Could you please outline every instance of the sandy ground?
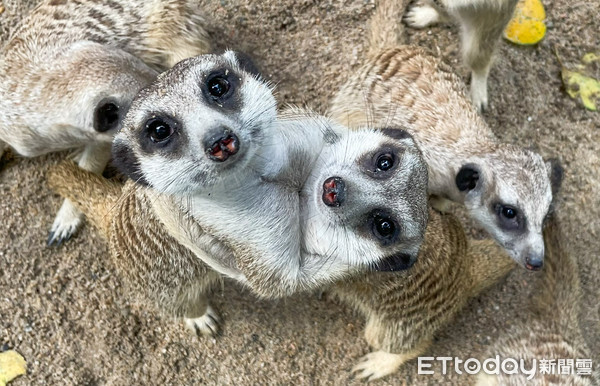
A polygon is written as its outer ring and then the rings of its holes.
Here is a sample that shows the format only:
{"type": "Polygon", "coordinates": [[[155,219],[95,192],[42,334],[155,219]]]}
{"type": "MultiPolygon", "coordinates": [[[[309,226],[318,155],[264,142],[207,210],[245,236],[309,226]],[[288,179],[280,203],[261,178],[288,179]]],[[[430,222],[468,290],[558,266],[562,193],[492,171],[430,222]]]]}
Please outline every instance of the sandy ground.
{"type": "MultiPolygon", "coordinates": [[[[19,158],[8,159],[0,174],[0,346],[16,348],[28,361],[28,374],[16,381],[14,385],[37,384],[272,384],[352,384],[350,369],[369,349],[362,336],[363,319],[347,308],[330,299],[313,296],[299,296],[277,302],[259,301],[230,281],[213,296],[226,322],[223,336],[216,339],[197,339],[180,325],[148,308],[134,305],[107,261],[106,244],[87,226],[72,241],[55,249],[44,246],[48,229],[61,201],[46,188],[45,171],[66,155],[60,154],[31,160],[19,158]]],[[[600,366],[600,190],[600,114],[587,111],[566,95],[560,79],[560,66],[555,51],[567,62],[576,60],[589,51],[600,51],[600,1],[545,0],[549,28],[546,39],[536,47],[517,47],[504,42],[490,80],[491,108],[484,116],[498,136],[507,141],[535,147],[546,157],[559,156],[567,172],[558,206],[567,234],[568,246],[579,261],[584,293],[581,320],[584,336],[595,354],[594,363],[600,366]]],[[[374,9],[371,0],[280,1],[222,0],[204,2],[212,36],[218,45],[244,49],[257,57],[266,75],[276,83],[281,102],[306,105],[324,113],[330,97],[360,61],[364,51],[365,24],[374,9]]],[[[528,327],[527,300],[539,276],[519,269],[486,294],[470,302],[466,310],[450,325],[441,331],[427,356],[481,357],[501,333],[514,326],[528,327]]],[[[423,31],[406,30],[408,42],[421,45],[446,58],[468,82],[467,70],[460,64],[456,27],[438,27],[423,31]]],[[[393,384],[470,384],[472,376],[416,376],[417,365],[415,360],[384,381],[393,384]]],[[[4,0],[5,11],[0,16],[0,42],[32,5],[33,1],[4,0]]]]}

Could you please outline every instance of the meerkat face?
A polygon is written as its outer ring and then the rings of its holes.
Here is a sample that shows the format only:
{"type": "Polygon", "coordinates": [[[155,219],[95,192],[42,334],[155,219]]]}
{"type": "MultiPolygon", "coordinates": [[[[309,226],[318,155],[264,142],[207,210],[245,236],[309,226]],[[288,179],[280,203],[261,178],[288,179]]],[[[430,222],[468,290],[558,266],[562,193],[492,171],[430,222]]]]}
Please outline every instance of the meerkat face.
{"type": "MultiPolygon", "coordinates": [[[[153,81],[158,74],[139,59],[122,50],[91,42],[79,42],[72,45],[54,64],[57,73],[52,75],[44,86],[43,92],[62,90],[65,100],[69,105],[62,109],[56,109],[56,100],[50,97],[46,98],[44,102],[49,110],[46,114],[51,118],[47,121],[58,121],[93,133],[95,138],[109,142],[121,127],[126,114],[132,101],[139,91],[153,81]]],[[[55,136],[59,136],[63,133],[56,133],[55,136]]]]}
{"type": "Polygon", "coordinates": [[[340,256],[347,260],[349,266],[367,266],[372,269],[383,271],[396,271],[409,268],[415,261],[423,239],[428,218],[427,199],[427,167],[413,139],[406,131],[399,129],[389,129],[377,130],[365,129],[341,134],[334,143],[325,147],[303,190],[303,218],[305,246],[309,253],[326,257],[340,256]]]}
{"type": "Polygon", "coordinates": [[[113,146],[113,155],[117,165],[134,180],[168,194],[184,194],[203,190],[224,181],[224,174],[231,181],[252,167],[252,161],[263,141],[269,134],[276,117],[276,103],[269,85],[258,77],[253,66],[234,52],[228,51],[221,55],[204,55],[182,61],[170,70],[160,75],[153,84],[141,91],[127,114],[123,128],[116,137],[113,146]]]}
{"type": "Polygon", "coordinates": [[[456,181],[458,188],[466,193],[465,204],[473,216],[509,253],[516,262],[530,270],[539,270],[543,266],[544,254],[544,242],[542,232],[544,220],[549,211],[552,201],[552,185],[556,178],[551,165],[544,162],[538,154],[511,146],[505,146],[484,159],[464,165],[457,174],[456,181]]]}

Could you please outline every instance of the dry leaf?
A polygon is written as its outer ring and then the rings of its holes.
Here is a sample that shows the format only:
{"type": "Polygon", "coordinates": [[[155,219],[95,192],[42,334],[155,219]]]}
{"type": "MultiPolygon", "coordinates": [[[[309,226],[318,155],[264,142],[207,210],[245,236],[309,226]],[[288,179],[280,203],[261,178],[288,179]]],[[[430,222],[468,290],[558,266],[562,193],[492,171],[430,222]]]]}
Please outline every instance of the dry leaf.
{"type": "Polygon", "coordinates": [[[600,101],[600,80],[598,76],[600,65],[600,55],[589,53],[582,58],[582,64],[575,65],[573,70],[562,66],[562,78],[567,92],[573,99],[580,99],[586,109],[593,111],[597,111],[598,105],[600,101]]]}
{"type": "Polygon", "coordinates": [[[506,39],[516,44],[525,45],[532,45],[537,43],[542,40],[546,32],[546,26],[544,22],[546,17],[544,7],[540,0],[519,0],[514,13],[513,17],[505,29],[504,34],[506,39]]]}
{"type": "Polygon", "coordinates": [[[26,363],[24,358],[20,354],[13,350],[8,350],[0,353],[0,386],[6,386],[6,384],[15,378],[26,373],[26,363]]]}

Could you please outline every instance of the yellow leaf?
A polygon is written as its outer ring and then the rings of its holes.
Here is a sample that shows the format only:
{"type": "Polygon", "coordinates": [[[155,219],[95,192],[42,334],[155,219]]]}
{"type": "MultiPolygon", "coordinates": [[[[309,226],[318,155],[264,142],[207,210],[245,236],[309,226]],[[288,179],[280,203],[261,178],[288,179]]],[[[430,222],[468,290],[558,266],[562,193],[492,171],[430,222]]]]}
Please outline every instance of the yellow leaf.
{"type": "Polygon", "coordinates": [[[565,69],[563,69],[562,74],[563,81],[567,91],[570,96],[575,99],[579,98],[585,107],[586,108],[592,111],[597,111],[597,102],[600,101],[600,81],[591,77],[582,74],[578,72],[565,69]]]}
{"type": "Polygon", "coordinates": [[[537,43],[542,40],[546,32],[546,26],[544,22],[546,17],[543,5],[540,0],[519,0],[514,13],[513,17],[507,26],[504,32],[505,38],[514,43],[522,45],[532,45],[537,43]]]}
{"type": "Polygon", "coordinates": [[[26,363],[24,358],[20,354],[13,350],[9,350],[4,352],[0,353],[0,386],[5,386],[9,382],[15,378],[26,373],[26,363]]]}

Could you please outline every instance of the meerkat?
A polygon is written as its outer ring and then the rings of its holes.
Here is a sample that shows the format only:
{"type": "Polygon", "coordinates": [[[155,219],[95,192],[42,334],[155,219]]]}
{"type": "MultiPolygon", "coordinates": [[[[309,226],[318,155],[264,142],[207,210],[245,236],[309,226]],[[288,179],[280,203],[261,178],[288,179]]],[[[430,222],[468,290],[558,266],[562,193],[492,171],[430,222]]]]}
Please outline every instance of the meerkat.
{"type": "Polygon", "coordinates": [[[408,8],[405,18],[408,25],[414,28],[424,28],[438,23],[456,20],[460,26],[461,32],[461,45],[463,61],[471,71],[471,79],[470,94],[472,102],[480,112],[485,110],[488,106],[487,82],[495,51],[503,32],[514,13],[518,0],[420,0],[408,8]]]}
{"type": "MultiPolygon", "coordinates": [[[[77,162],[81,168],[100,174],[109,160],[112,138],[136,93],[154,79],[160,70],[167,69],[181,59],[209,51],[208,36],[203,27],[204,23],[194,2],[168,0],[134,1],[109,0],[81,2],[73,0],[45,0],[32,10],[10,37],[0,54],[0,153],[9,146],[22,156],[31,157],[62,150],[81,149],[77,162]]],[[[66,199],[56,217],[49,233],[48,244],[60,244],[74,233],[82,221],[82,214],[66,199]]]]}
{"type": "MultiPolygon", "coordinates": [[[[396,251],[406,251],[406,256],[417,254],[426,222],[425,210],[409,212],[406,208],[425,207],[425,184],[416,182],[424,177],[422,157],[410,135],[389,137],[386,131],[361,130],[359,134],[351,133],[344,127],[310,113],[293,110],[277,115],[276,104],[268,85],[244,70],[249,61],[245,58],[241,69],[234,53],[228,52],[219,60],[200,58],[183,61],[172,69],[160,75],[153,84],[142,91],[131,107],[121,131],[116,137],[113,148],[115,162],[123,172],[139,183],[148,185],[156,192],[173,197],[177,207],[162,206],[162,221],[176,224],[181,212],[196,221],[202,228],[231,247],[236,257],[233,262],[214,255],[204,256],[204,261],[214,269],[247,285],[257,294],[269,297],[284,296],[346,274],[351,267],[361,267],[379,259],[390,250],[387,258],[394,259],[396,251]],[[373,161],[371,173],[384,181],[395,180],[398,184],[410,177],[414,185],[414,194],[403,196],[404,188],[392,187],[399,195],[388,211],[403,222],[405,232],[396,236],[390,247],[382,251],[369,238],[362,240],[373,253],[352,253],[334,260],[329,256],[305,255],[301,244],[300,203],[299,193],[311,170],[321,168],[334,152],[349,164],[353,153],[358,163],[371,152],[379,154],[383,148],[390,148],[390,156],[411,161],[399,173],[379,173],[373,161]],[[157,125],[165,131],[164,139],[159,141],[147,138],[157,125]],[[327,271],[320,269],[324,261],[332,262],[327,271]],[[283,234],[272,229],[286,229],[283,234]]],[[[200,255],[205,247],[188,234],[173,230],[181,236],[180,242],[200,255]]],[[[174,229],[187,229],[190,225],[175,225],[174,229]]],[[[324,194],[319,186],[319,198],[324,194]]]]}
{"type": "MultiPolygon", "coordinates": [[[[534,312],[533,317],[525,326],[517,325],[501,337],[488,352],[490,358],[500,355],[500,361],[510,358],[518,361],[523,360],[527,362],[526,369],[534,368],[533,361],[554,360],[556,365],[561,360],[592,359],[592,354],[582,336],[578,319],[580,308],[581,290],[576,259],[564,244],[564,235],[556,215],[551,215],[543,232],[545,233],[547,262],[539,288],[534,288],[531,308],[534,312]]],[[[553,374],[544,374],[538,373],[530,380],[526,374],[505,374],[501,371],[497,376],[482,372],[478,375],[477,386],[504,385],[544,385],[551,384],[591,385],[600,383],[600,373],[596,365],[587,375],[577,373],[577,369],[573,366],[571,374],[559,374],[556,368],[553,374]]]]}
{"type": "Polygon", "coordinates": [[[425,352],[430,345],[436,332],[450,321],[465,305],[469,299],[497,282],[516,265],[493,240],[469,240],[459,222],[453,215],[443,214],[432,209],[429,214],[429,220],[424,241],[415,264],[409,269],[399,272],[375,272],[359,275],[352,279],[341,281],[332,287],[332,293],[346,303],[352,306],[366,317],[365,338],[370,346],[376,351],[366,355],[352,370],[360,378],[377,379],[397,371],[401,365],[425,352]]]}
{"type": "MultiPolygon", "coordinates": [[[[473,108],[465,94],[464,86],[459,77],[439,59],[414,46],[400,46],[390,32],[383,34],[371,33],[370,47],[383,47],[367,57],[363,66],[351,75],[332,100],[329,111],[332,118],[349,127],[359,127],[366,124],[377,126],[390,125],[404,127],[411,133],[422,151],[429,168],[429,193],[438,198],[436,205],[439,209],[446,199],[463,204],[473,219],[499,242],[520,265],[532,270],[540,269],[543,265],[544,245],[542,234],[543,221],[551,207],[553,182],[562,171],[556,162],[545,162],[540,155],[532,151],[498,141],[489,127],[473,108]]],[[[386,29],[380,26],[392,5],[381,1],[373,20],[379,21],[372,24],[372,30],[386,29]]],[[[388,19],[388,23],[398,23],[388,19]]]]}
{"type": "Polygon", "coordinates": [[[204,332],[207,320],[218,326],[216,313],[208,304],[204,285],[194,284],[207,277],[210,285],[215,277],[204,270],[207,266],[248,286],[260,297],[278,297],[328,284],[355,271],[368,270],[390,271],[404,269],[414,263],[427,224],[427,167],[412,137],[402,129],[386,130],[365,129],[350,131],[313,114],[297,110],[277,116],[276,104],[269,86],[256,74],[251,73],[235,53],[229,51],[221,55],[207,55],[182,61],[159,77],[136,97],[115,140],[113,151],[115,164],[131,178],[118,199],[115,188],[101,178],[68,165],[55,169],[49,177],[51,188],[72,201],[109,237],[111,254],[123,276],[162,309],[178,311],[188,324],[204,332]],[[321,222],[320,227],[310,226],[310,242],[304,242],[300,224],[313,222],[316,211],[333,213],[328,224],[321,222]],[[354,210],[347,209],[344,221],[336,220],[342,203],[354,203],[354,210]],[[188,256],[193,256],[198,262],[188,268],[188,256]],[[195,306],[200,299],[205,307],[195,306]],[[302,191],[305,180],[309,189],[302,191]],[[173,301],[192,303],[185,306],[173,301]]]}

